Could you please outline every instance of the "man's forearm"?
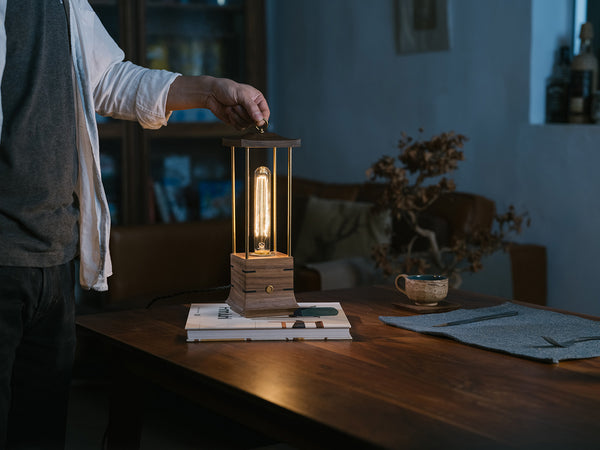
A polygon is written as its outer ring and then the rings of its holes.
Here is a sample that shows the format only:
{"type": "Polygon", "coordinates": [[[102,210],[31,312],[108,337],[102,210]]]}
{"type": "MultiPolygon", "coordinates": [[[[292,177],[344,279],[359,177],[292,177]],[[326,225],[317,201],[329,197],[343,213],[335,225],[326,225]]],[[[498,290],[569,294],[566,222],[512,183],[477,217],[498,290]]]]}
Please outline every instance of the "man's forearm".
{"type": "Polygon", "coordinates": [[[166,108],[168,111],[197,108],[208,108],[208,100],[211,94],[211,90],[215,79],[209,76],[179,76],[172,83],[167,97],[166,108]]]}
{"type": "Polygon", "coordinates": [[[184,109],[203,108],[209,109],[222,121],[238,128],[243,129],[253,124],[260,126],[264,125],[268,120],[270,113],[268,104],[262,93],[250,85],[238,83],[230,79],[207,76],[180,76],[175,79],[171,85],[167,96],[166,107],[167,111],[184,109]]]}

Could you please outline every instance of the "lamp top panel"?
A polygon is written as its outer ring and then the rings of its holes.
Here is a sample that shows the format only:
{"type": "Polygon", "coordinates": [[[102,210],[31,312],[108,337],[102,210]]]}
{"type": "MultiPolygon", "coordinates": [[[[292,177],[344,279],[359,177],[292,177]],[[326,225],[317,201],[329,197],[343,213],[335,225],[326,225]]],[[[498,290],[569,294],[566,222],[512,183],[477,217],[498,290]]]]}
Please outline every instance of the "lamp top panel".
{"type": "Polygon", "coordinates": [[[301,143],[301,139],[289,139],[274,133],[249,133],[240,137],[228,138],[223,138],[222,145],[230,147],[259,148],[286,147],[300,147],[301,143]]]}

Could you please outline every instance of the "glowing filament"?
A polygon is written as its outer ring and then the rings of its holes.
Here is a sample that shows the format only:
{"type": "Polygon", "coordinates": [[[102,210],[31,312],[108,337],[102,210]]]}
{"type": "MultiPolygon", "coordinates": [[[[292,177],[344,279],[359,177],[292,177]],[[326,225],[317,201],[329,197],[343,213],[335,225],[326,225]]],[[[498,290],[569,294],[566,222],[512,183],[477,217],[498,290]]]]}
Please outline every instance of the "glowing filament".
{"type": "Polygon", "coordinates": [[[271,173],[267,167],[261,166],[256,169],[254,173],[254,249],[256,254],[263,255],[268,255],[270,251],[271,223],[271,173]]]}

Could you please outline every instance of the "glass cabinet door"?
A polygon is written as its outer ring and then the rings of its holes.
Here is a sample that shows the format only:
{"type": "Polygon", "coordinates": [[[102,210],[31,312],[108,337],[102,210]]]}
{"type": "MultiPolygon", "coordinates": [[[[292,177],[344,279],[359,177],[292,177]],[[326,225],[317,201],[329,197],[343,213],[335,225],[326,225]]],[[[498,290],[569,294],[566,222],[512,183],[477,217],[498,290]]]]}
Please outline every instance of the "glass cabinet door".
{"type": "Polygon", "coordinates": [[[96,13],[100,18],[104,26],[115,41],[120,43],[119,15],[118,0],[90,0],[90,4],[96,13]]]}
{"type": "MultiPolygon", "coordinates": [[[[151,68],[168,70],[188,75],[209,75],[217,77],[225,77],[240,81],[245,80],[244,29],[244,3],[240,0],[148,0],[146,6],[146,65],[151,68]]],[[[214,122],[218,120],[210,111],[202,109],[183,111],[175,111],[169,121],[173,122],[214,122]]]]}
{"type": "MultiPolygon", "coordinates": [[[[148,133],[149,174],[154,191],[150,201],[154,201],[155,222],[176,222],[227,218],[231,216],[231,196],[230,151],[221,145],[221,138],[236,132],[233,128],[224,127],[208,109],[195,109],[183,111],[174,111],[166,128],[157,134],[148,133]],[[192,130],[204,130],[194,137],[192,130]]],[[[262,14],[256,3],[239,0],[147,0],[146,5],[145,53],[146,65],[151,68],[168,70],[188,75],[206,75],[229,78],[241,82],[249,82],[246,65],[248,40],[247,17],[249,13],[262,14]]],[[[242,191],[241,187],[235,191],[239,196],[242,191]]]]}
{"type": "MultiPolygon", "coordinates": [[[[98,116],[102,174],[114,224],[124,225],[159,222],[201,220],[228,216],[230,208],[224,199],[229,195],[230,152],[220,145],[222,137],[236,134],[237,130],[223,124],[207,109],[196,109],[187,111],[175,111],[169,120],[169,125],[158,130],[143,130],[137,123],[109,119],[98,116]]],[[[213,75],[251,84],[264,91],[266,76],[264,50],[264,0],[90,0],[91,5],[111,35],[124,51],[126,59],[148,68],[169,70],[186,75],[213,75]]]]}

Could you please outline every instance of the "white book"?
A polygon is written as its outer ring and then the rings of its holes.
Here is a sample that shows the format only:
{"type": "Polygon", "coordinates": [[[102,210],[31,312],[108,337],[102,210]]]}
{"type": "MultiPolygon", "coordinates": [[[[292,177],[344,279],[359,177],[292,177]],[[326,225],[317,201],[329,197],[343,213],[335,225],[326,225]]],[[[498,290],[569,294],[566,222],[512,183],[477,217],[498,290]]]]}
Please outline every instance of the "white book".
{"type": "Polygon", "coordinates": [[[329,340],[352,339],[350,332],[350,324],[339,302],[320,302],[318,303],[299,303],[299,308],[322,307],[333,308],[337,309],[337,314],[313,317],[309,316],[291,316],[287,315],[275,316],[246,318],[236,313],[225,303],[195,303],[191,305],[186,324],[187,342],[202,341],[250,340],[329,340]]]}

